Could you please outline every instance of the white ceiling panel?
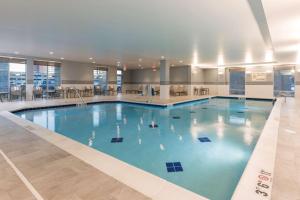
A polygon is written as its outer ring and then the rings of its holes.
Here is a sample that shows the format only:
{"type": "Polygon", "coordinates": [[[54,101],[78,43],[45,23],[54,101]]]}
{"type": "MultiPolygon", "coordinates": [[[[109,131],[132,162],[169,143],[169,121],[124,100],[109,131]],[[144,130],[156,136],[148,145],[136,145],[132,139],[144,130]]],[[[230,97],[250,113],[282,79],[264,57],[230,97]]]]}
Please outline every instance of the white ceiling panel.
{"type": "Polygon", "coordinates": [[[197,54],[198,63],[215,65],[219,54],[223,54],[225,64],[236,63],[244,63],[246,55],[251,58],[249,62],[257,63],[264,61],[266,46],[247,1],[227,0],[222,1],[218,0],[154,0],[150,1],[136,0],[125,1],[121,0],[53,0],[49,1],[33,0],[22,1],[18,0],[1,0],[0,13],[0,52],[7,53],[19,52],[24,55],[59,58],[84,62],[90,62],[89,57],[93,57],[97,63],[115,65],[118,60],[129,67],[135,67],[139,64],[138,59],[142,58],[142,65],[146,67],[157,63],[161,56],[165,56],[171,63],[178,64],[181,59],[186,64],[192,64],[193,56],[197,54]],[[53,56],[49,55],[49,51],[54,51],[53,56]]]}

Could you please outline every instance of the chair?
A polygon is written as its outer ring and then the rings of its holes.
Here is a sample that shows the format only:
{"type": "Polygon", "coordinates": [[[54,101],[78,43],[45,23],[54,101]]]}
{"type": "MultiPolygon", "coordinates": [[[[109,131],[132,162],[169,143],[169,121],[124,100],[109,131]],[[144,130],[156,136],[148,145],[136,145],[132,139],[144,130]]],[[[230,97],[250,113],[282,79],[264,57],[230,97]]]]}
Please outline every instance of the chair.
{"type": "Polygon", "coordinates": [[[32,96],[32,100],[34,100],[38,98],[43,98],[43,89],[40,87],[35,87],[37,88],[33,88],[32,96]]]}

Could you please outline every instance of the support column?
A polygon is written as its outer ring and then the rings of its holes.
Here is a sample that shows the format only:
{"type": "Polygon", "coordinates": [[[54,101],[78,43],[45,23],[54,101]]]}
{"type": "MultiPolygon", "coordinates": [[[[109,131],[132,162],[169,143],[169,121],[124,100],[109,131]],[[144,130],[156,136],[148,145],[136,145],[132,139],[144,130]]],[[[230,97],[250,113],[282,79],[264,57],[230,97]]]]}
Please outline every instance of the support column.
{"type": "Polygon", "coordinates": [[[113,87],[116,91],[117,89],[117,67],[115,66],[110,66],[109,68],[108,66],[107,80],[108,86],[113,87]]]}
{"type": "Polygon", "coordinates": [[[32,100],[33,90],[33,82],[34,68],[33,59],[31,58],[27,58],[26,63],[26,100],[32,100]]]}
{"type": "Polygon", "coordinates": [[[188,96],[192,96],[194,95],[193,93],[192,78],[192,77],[195,72],[193,72],[194,68],[193,70],[193,66],[190,65],[186,67],[188,67],[187,73],[188,73],[187,88],[187,90],[188,96]]]}
{"type": "Polygon", "coordinates": [[[164,59],[161,59],[163,60],[160,60],[160,99],[169,99],[170,97],[170,81],[169,77],[170,73],[170,67],[168,61],[164,59]]]}

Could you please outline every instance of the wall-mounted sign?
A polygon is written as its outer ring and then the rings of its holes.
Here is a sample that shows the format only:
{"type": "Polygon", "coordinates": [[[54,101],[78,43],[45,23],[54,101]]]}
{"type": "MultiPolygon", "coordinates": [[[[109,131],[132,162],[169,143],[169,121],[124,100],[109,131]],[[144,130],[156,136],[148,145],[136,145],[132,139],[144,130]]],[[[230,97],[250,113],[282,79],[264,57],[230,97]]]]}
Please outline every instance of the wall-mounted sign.
{"type": "Polygon", "coordinates": [[[267,74],[264,72],[253,72],[252,75],[252,81],[266,81],[267,79],[267,74]]]}

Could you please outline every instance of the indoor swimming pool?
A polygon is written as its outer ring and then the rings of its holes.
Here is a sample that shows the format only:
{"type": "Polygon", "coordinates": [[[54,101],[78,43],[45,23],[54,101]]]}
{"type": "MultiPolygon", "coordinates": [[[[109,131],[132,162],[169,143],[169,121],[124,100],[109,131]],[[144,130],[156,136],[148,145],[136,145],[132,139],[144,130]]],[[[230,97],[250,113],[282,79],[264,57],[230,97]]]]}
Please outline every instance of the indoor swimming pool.
{"type": "Polygon", "coordinates": [[[246,166],[273,106],[272,101],[262,100],[253,100],[222,98],[213,98],[178,105],[165,107],[142,105],[132,103],[116,102],[97,103],[79,107],[74,106],[38,109],[22,111],[14,113],[21,117],[93,148],[155,175],[207,198],[217,200],[230,199],[246,166]]]}

